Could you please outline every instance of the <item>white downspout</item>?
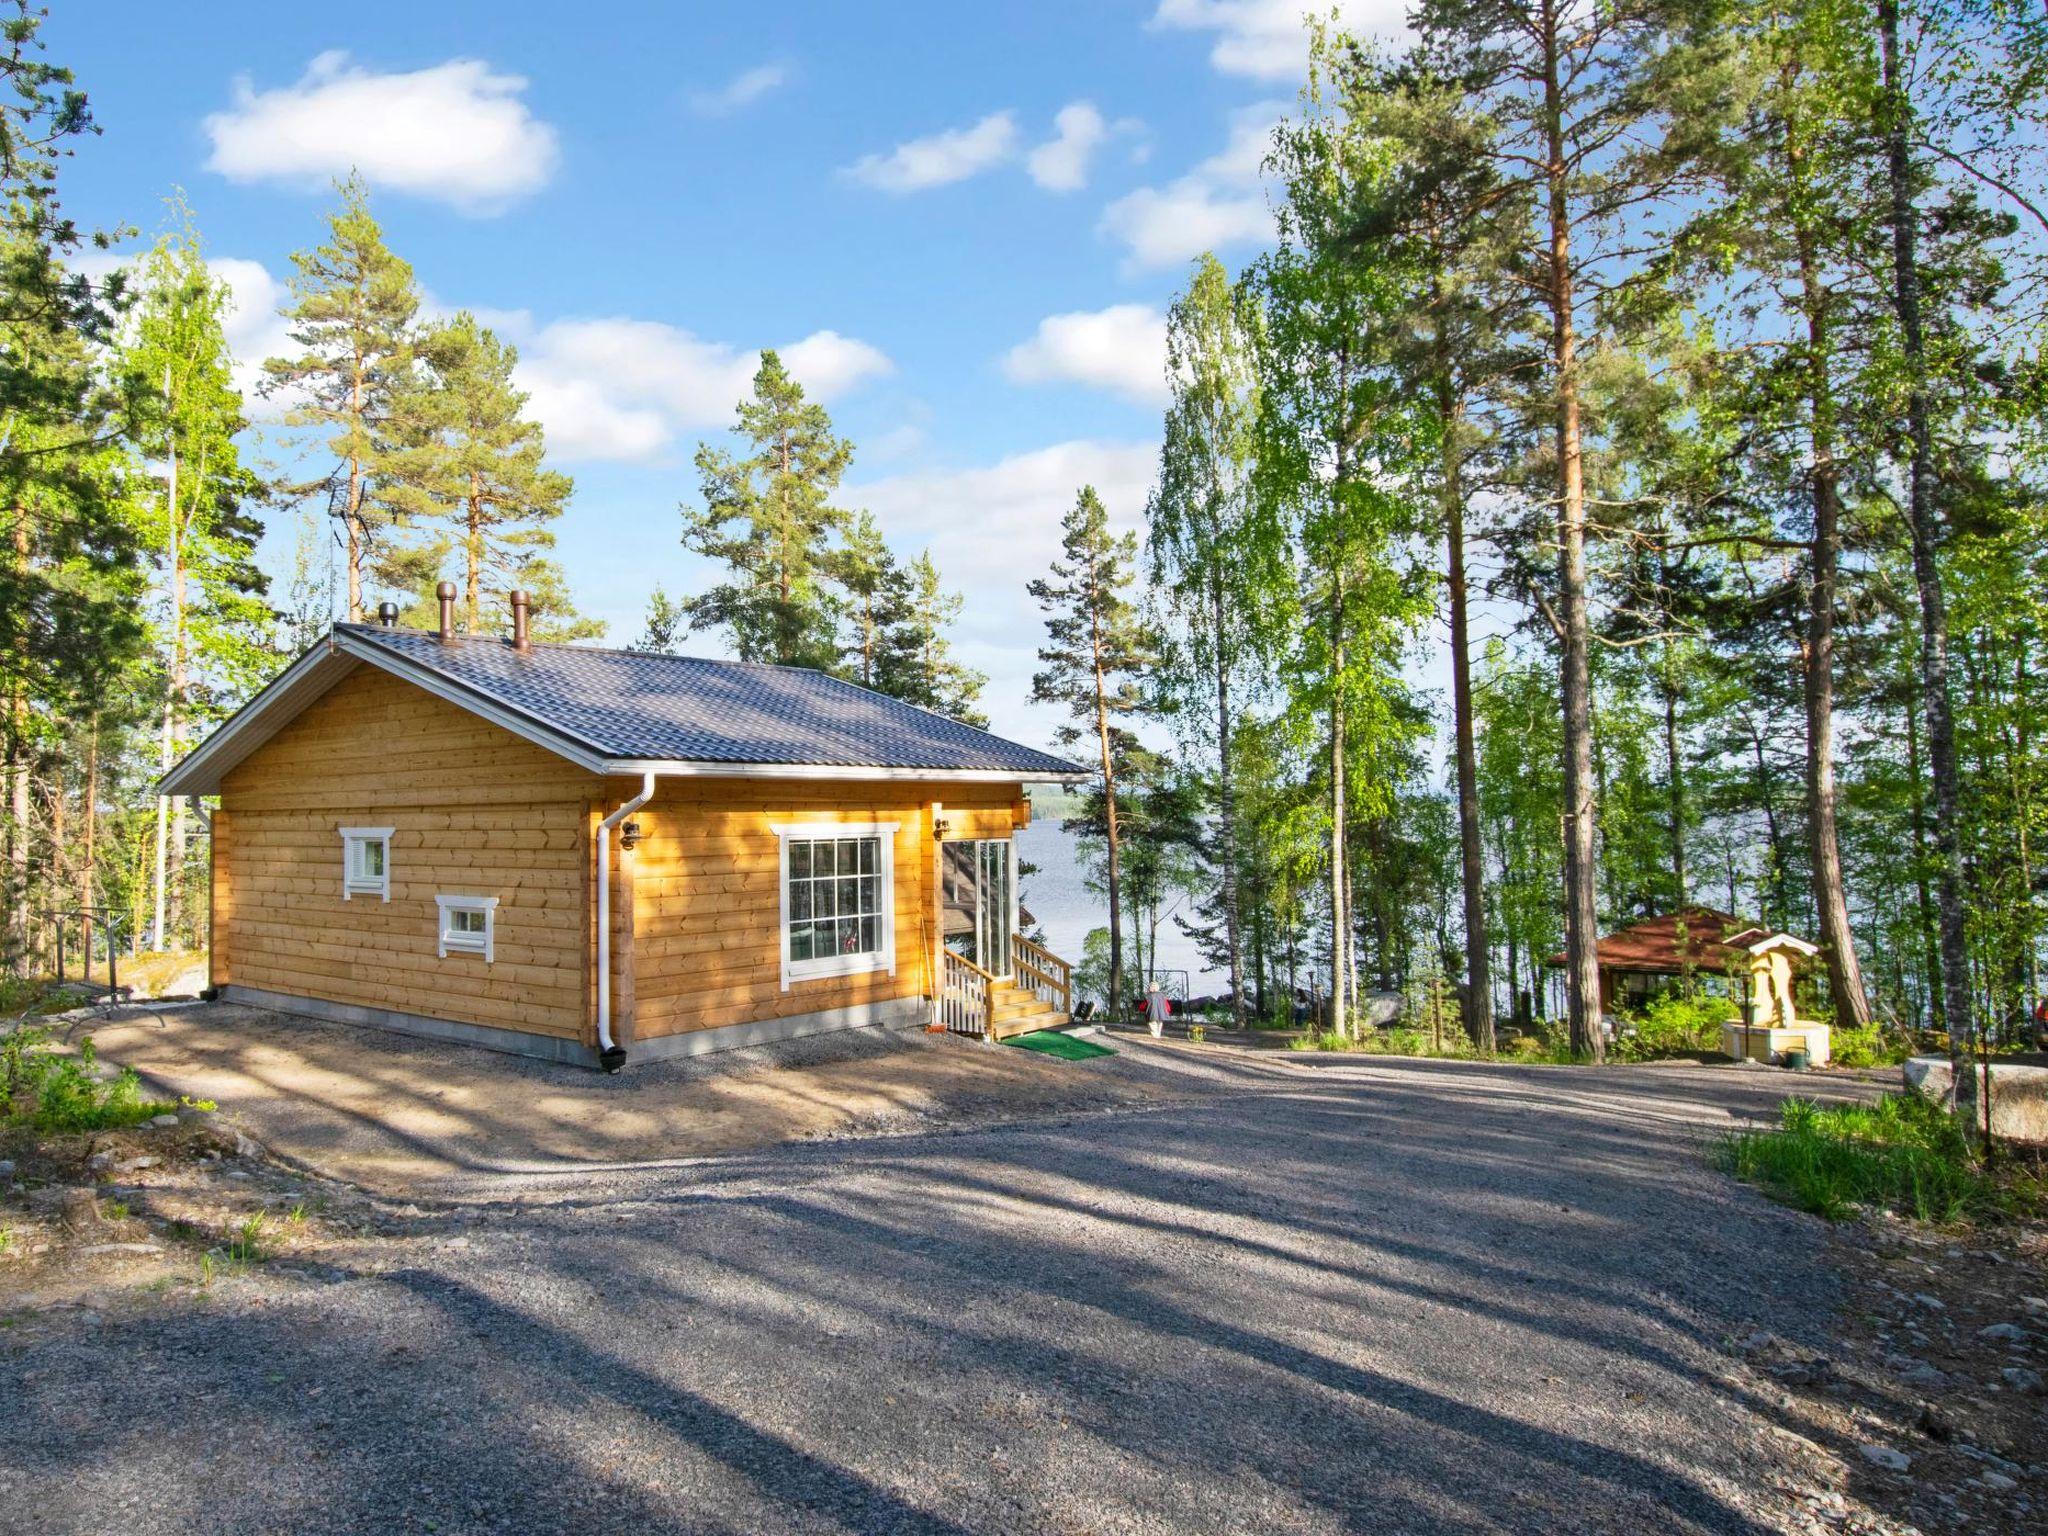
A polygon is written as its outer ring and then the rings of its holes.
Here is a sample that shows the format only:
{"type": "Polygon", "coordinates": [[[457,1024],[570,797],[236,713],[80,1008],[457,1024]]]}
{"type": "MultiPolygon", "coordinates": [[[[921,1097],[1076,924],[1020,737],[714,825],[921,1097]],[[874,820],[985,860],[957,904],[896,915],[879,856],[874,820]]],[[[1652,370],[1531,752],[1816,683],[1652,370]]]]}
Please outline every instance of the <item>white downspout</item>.
{"type": "MultiPolygon", "coordinates": [[[[601,1057],[616,1051],[611,1029],[610,836],[613,828],[648,802],[655,792],[656,776],[652,771],[645,773],[641,792],[601,821],[598,830],[597,855],[598,891],[597,901],[598,927],[597,1029],[601,1057]]],[[[613,1070],[624,1061],[622,1051],[614,1064],[606,1069],[613,1070]]]]}

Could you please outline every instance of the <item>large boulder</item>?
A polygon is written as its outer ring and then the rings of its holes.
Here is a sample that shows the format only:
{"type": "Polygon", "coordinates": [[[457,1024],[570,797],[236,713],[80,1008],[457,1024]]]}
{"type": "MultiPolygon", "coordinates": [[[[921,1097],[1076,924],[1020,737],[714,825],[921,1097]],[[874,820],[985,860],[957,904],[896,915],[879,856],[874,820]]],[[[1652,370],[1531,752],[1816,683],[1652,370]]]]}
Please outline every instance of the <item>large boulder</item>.
{"type": "MultiPolygon", "coordinates": [[[[1989,1067],[1993,1134],[2008,1139],[2048,1143],[2048,1062],[2032,1057],[2022,1060],[1995,1059],[1989,1067]]],[[[1957,1077],[1947,1056],[1909,1057],[1901,1070],[1906,1087],[1951,1108],[1956,1106],[1957,1077]]],[[[1961,1086],[1966,1103],[1975,1109],[1986,1069],[1972,1064],[1965,1067],[1961,1086]]]]}

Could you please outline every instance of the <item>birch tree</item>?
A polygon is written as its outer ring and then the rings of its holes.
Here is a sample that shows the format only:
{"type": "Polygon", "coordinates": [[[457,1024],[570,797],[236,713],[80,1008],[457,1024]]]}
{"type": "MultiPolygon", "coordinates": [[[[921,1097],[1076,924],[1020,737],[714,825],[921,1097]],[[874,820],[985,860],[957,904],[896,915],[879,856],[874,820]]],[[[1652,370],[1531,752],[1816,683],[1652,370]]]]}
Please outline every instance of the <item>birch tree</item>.
{"type": "Polygon", "coordinates": [[[1284,527],[1272,514],[1274,504],[1251,493],[1259,393],[1249,294],[1237,291],[1212,253],[1199,259],[1188,287],[1168,314],[1166,367],[1173,398],[1166,415],[1158,481],[1148,508],[1148,559],[1165,611],[1156,684],[1207,763],[1215,824],[1207,865],[1213,873],[1234,1026],[1243,1027],[1246,1013],[1243,927],[1238,895],[1241,855],[1232,744],[1246,690],[1269,668],[1283,626],[1275,607],[1291,608],[1291,584],[1284,527]]]}

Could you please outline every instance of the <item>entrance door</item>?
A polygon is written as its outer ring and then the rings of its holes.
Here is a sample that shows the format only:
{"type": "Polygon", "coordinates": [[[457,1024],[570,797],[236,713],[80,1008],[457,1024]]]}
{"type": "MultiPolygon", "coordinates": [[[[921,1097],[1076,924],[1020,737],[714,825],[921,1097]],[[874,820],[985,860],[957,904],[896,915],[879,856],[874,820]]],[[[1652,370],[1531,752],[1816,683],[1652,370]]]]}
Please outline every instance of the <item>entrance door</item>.
{"type": "Polygon", "coordinates": [[[942,932],[946,947],[996,976],[1011,974],[1011,937],[1015,923],[1015,887],[1010,840],[953,840],[941,844],[942,932]]]}

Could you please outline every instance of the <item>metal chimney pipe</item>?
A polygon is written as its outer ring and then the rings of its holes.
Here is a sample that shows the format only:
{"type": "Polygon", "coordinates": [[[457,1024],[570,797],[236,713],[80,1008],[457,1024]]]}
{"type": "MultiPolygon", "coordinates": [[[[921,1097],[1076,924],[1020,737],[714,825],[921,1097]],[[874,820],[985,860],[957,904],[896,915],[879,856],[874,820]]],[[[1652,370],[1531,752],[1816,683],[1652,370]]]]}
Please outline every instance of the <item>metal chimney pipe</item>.
{"type": "Polygon", "coordinates": [[[379,604],[378,613],[378,620],[381,627],[391,628],[396,626],[399,618],[399,609],[395,602],[387,600],[379,604]]]}
{"type": "Polygon", "coordinates": [[[454,613],[457,588],[453,581],[443,580],[437,585],[437,595],[439,602],[439,637],[443,642],[454,639],[455,629],[454,613]]]}
{"type": "Polygon", "coordinates": [[[516,651],[528,651],[531,647],[529,624],[530,596],[524,589],[515,589],[508,593],[512,616],[512,642],[516,651]]]}

